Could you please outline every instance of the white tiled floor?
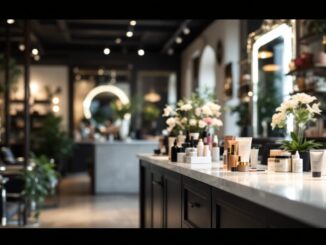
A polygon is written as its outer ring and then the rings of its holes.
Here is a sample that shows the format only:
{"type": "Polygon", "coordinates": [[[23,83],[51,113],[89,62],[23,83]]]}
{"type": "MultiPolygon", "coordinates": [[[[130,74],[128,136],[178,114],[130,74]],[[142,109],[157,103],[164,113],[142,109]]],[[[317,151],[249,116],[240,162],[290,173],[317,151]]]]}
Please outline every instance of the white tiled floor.
{"type": "Polygon", "coordinates": [[[54,208],[48,208],[42,211],[40,218],[40,227],[49,228],[66,228],[71,227],[75,228],[79,227],[102,228],[136,228],[139,226],[138,195],[90,195],[89,189],[90,191],[89,176],[81,174],[83,175],[78,175],[66,177],[61,183],[60,188],[59,206],[54,208]]]}

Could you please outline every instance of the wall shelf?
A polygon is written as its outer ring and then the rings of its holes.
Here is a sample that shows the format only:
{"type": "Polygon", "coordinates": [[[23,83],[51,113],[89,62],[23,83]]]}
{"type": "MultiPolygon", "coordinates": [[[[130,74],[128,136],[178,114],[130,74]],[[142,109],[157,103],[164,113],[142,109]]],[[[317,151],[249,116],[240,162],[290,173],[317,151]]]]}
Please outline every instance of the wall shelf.
{"type": "Polygon", "coordinates": [[[308,72],[312,72],[314,75],[319,76],[325,76],[326,78],[326,66],[324,65],[315,65],[315,66],[302,69],[295,70],[291,71],[285,75],[296,76],[300,75],[303,76],[308,72]]]}

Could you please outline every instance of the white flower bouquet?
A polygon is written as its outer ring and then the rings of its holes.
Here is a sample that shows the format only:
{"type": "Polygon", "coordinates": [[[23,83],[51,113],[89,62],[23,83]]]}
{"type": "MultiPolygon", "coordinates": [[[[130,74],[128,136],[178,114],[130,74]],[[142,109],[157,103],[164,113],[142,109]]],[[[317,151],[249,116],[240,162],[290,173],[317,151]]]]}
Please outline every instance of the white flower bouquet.
{"type": "Polygon", "coordinates": [[[208,96],[204,97],[200,96],[198,92],[197,92],[192,95],[190,99],[183,99],[178,102],[176,110],[168,104],[164,109],[163,117],[169,117],[166,121],[168,126],[167,130],[172,134],[177,135],[180,130],[184,131],[193,132],[201,132],[209,130],[211,128],[218,130],[223,124],[221,120],[220,121],[221,111],[220,113],[221,106],[216,103],[215,100],[208,96]]]}
{"type": "Polygon", "coordinates": [[[271,125],[273,129],[277,127],[280,128],[284,128],[286,125],[286,121],[289,116],[292,115],[294,119],[295,123],[295,131],[291,133],[291,141],[285,140],[282,143],[282,148],[289,151],[293,152],[298,151],[304,151],[320,147],[321,145],[316,143],[311,140],[306,140],[304,136],[304,132],[309,123],[316,121],[316,115],[319,115],[321,112],[320,107],[319,109],[320,104],[315,96],[311,96],[302,92],[297,94],[293,95],[287,100],[282,103],[280,107],[276,108],[276,112],[273,116],[271,125]]]}

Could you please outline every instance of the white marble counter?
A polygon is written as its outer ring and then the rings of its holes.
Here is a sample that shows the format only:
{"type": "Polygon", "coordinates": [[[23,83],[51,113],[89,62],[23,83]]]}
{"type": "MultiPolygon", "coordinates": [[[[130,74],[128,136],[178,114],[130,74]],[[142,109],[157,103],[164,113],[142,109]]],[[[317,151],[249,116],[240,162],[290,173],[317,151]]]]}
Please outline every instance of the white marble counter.
{"type": "Polygon", "coordinates": [[[198,164],[172,163],[168,161],[167,157],[159,156],[154,156],[151,154],[138,154],[138,158],[159,166],[181,174],[228,192],[288,216],[311,225],[319,227],[326,227],[326,177],[318,178],[312,178],[311,173],[286,173],[258,172],[234,172],[218,169],[215,164],[198,164]]]}

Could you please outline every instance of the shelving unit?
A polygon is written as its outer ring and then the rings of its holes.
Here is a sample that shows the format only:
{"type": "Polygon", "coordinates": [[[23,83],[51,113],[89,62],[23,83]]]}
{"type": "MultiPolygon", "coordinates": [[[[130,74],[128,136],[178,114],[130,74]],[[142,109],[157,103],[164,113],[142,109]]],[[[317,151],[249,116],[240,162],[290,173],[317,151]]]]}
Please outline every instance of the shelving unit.
{"type": "Polygon", "coordinates": [[[285,75],[298,76],[304,76],[309,72],[310,72],[317,76],[326,77],[326,66],[321,66],[315,65],[314,67],[310,67],[303,69],[290,71],[290,72],[285,75]]]}

